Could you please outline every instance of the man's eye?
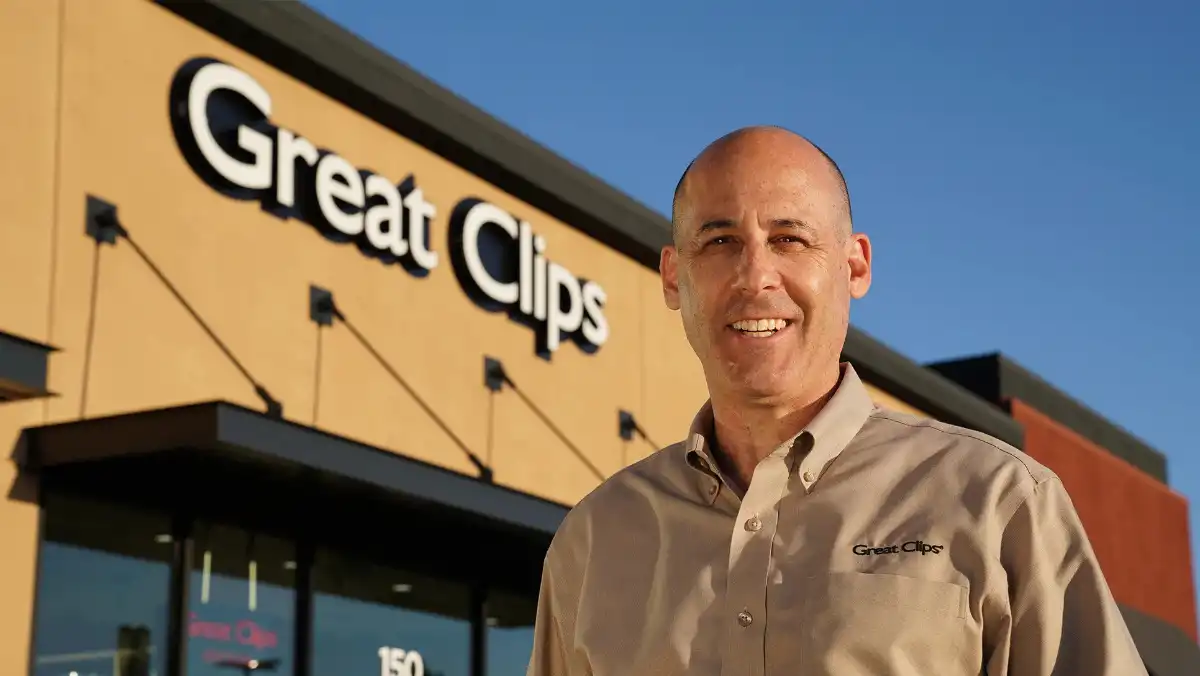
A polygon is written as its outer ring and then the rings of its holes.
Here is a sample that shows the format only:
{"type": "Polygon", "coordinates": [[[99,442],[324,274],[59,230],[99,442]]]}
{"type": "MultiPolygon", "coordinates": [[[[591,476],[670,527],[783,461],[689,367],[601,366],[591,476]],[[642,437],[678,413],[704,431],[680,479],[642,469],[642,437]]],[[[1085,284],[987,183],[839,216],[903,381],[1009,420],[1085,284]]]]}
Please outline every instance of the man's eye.
{"type": "Polygon", "coordinates": [[[725,236],[720,236],[709,240],[708,245],[718,245],[730,243],[733,238],[725,236]]]}
{"type": "Polygon", "coordinates": [[[808,242],[803,239],[799,237],[793,236],[781,236],[774,239],[779,243],[792,244],[799,244],[804,246],[808,246],[808,242]]]}

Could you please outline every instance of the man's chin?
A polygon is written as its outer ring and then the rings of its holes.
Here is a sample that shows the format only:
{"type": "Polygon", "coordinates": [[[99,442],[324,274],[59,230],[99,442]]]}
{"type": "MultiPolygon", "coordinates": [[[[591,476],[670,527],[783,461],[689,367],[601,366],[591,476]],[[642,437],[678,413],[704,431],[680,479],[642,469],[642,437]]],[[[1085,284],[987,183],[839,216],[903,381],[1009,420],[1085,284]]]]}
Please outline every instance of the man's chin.
{"type": "Polygon", "coordinates": [[[747,372],[730,374],[729,384],[731,388],[739,397],[751,401],[771,402],[786,399],[790,392],[794,390],[797,384],[795,377],[790,374],[788,369],[783,368],[772,370],[757,367],[753,372],[747,372]]]}

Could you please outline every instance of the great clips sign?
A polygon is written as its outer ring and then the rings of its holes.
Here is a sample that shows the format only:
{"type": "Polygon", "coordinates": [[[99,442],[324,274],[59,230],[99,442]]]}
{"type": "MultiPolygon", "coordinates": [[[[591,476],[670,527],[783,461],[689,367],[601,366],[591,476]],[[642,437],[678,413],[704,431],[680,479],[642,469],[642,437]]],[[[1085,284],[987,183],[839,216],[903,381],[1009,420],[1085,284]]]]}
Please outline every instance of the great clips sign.
{"type": "Polygon", "coordinates": [[[316,145],[297,132],[272,123],[273,106],[270,94],[251,75],[220,61],[204,58],[186,62],[175,75],[170,94],[170,114],[176,141],[192,169],[213,188],[232,198],[256,201],[272,215],[307,222],[333,243],[353,243],[364,255],[402,267],[415,277],[425,277],[442,265],[444,251],[463,290],[473,302],[490,311],[501,311],[535,331],[537,353],[547,359],[567,340],[591,354],[606,342],[610,332],[604,312],[606,293],[597,283],[580,278],[548,256],[546,240],[527,222],[486,201],[467,195],[446,211],[429,201],[414,174],[400,178],[384,176],[316,145]]]}

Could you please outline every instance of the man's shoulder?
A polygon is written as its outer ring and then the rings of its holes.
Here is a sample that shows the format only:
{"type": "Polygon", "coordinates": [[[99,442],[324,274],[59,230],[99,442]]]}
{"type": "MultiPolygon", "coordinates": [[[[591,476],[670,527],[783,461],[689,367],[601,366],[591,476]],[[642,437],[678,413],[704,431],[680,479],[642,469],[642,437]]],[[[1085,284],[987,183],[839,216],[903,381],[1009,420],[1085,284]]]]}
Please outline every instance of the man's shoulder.
{"type": "Polygon", "coordinates": [[[671,494],[683,489],[683,477],[688,469],[686,444],[681,441],[654,451],[647,456],[622,468],[603,480],[579,501],[571,511],[580,514],[587,514],[606,510],[612,505],[625,502],[629,497],[638,494],[648,497],[657,493],[671,494]]]}
{"type": "Polygon", "coordinates": [[[1004,441],[982,432],[925,417],[876,406],[863,429],[862,435],[868,444],[903,446],[905,452],[924,457],[938,456],[943,460],[953,464],[957,471],[998,479],[1008,477],[1030,489],[1035,486],[1057,477],[1053,471],[1021,450],[1004,441]]]}
{"type": "Polygon", "coordinates": [[[681,441],[662,448],[622,468],[603,480],[576,503],[566,514],[555,536],[556,548],[566,542],[578,542],[590,539],[589,535],[598,521],[619,520],[627,518],[641,506],[650,506],[663,500],[684,499],[688,491],[686,475],[688,469],[686,443],[681,441]]]}

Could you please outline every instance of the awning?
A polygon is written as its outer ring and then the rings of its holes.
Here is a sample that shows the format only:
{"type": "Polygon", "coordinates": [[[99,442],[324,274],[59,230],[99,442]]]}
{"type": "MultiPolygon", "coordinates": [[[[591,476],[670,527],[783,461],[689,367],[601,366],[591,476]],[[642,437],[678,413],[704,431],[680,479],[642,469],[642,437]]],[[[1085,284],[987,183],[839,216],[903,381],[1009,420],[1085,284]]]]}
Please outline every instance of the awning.
{"type": "Polygon", "coordinates": [[[567,511],[565,506],[394,453],[222,401],[218,401],[27,428],[17,461],[23,471],[37,474],[44,484],[210,519],[226,520],[289,533],[316,535],[323,543],[376,544],[393,549],[438,548],[440,561],[465,575],[478,576],[482,555],[488,568],[524,587],[537,582],[547,545],[567,511]]]}
{"type": "Polygon", "coordinates": [[[1143,661],[1152,676],[1194,676],[1200,673],[1200,645],[1175,626],[1122,604],[1121,610],[1132,637],[1137,645],[1143,661]]]}
{"type": "Polygon", "coordinates": [[[48,356],[55,349],[40,343],[0,331],[0,402],[50,396],[47,386],[48,356]]]}

